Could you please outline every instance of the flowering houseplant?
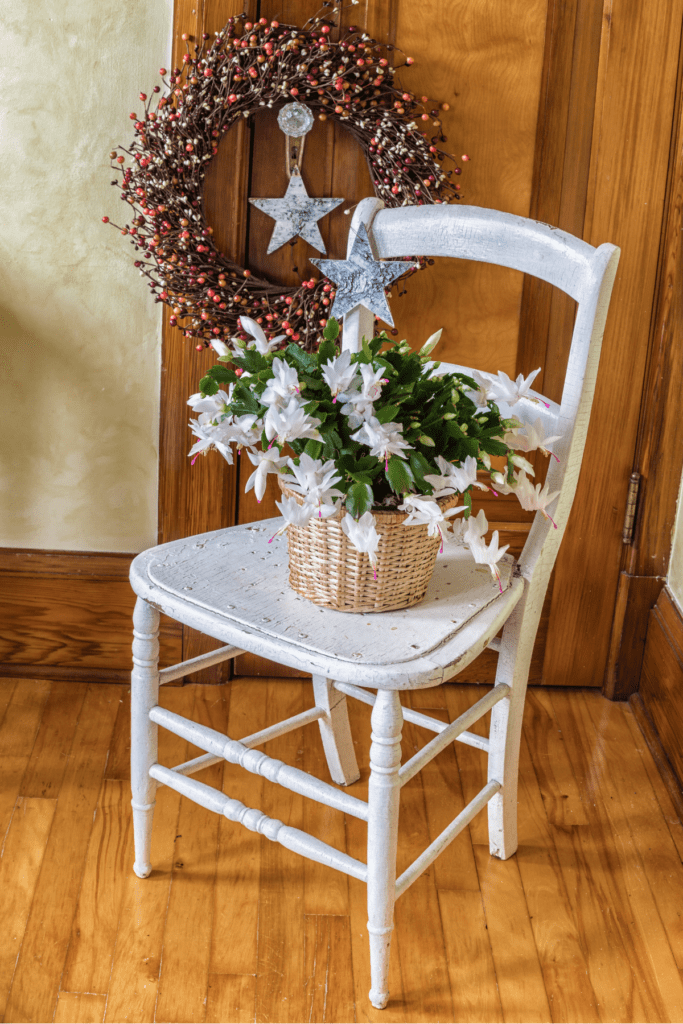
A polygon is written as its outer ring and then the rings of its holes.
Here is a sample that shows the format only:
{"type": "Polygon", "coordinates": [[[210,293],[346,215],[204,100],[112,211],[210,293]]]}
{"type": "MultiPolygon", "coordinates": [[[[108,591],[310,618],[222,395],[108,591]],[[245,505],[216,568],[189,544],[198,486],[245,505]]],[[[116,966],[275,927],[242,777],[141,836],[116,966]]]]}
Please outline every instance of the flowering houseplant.
{"type": "Polygon", "coordinates": [[[442,373],[430,357],[442,331],[430,337],[418,354],[381,332],[356,353],[337,349],[338,324],[330,317],[317,353],[307,353],[295,344],[273,353],[284,338],[267,339],[257,322],[242,316],[241,326],[252,338],[230,350],[223,342],[213,342],[220,360],[200,382],[200,391],[187,402],[199,417],[190,424],[198,439],[189,454],[194,457],[215,448],[232,464],[232,444],[246,448],[254,469],[245,487],[262,500],[269,473],[279,474],[286,495],[278,505],[285,522],[278,532],[344,512],[341,527],[351,544],[374,564],[378,545],[377,514],[387,510],[405,512],[404,526],[426,524],[430,537],[466,545],[477,562],[488,566],[500,586],[497,563],[508,548],[499,548],[497,530],[488,545],[483,538],[489,528],[483,511],[471,516],[473,488],[517,493],[524,508],[545,510],[557,495],[528,481],[535,470],[519,451],[542,450],[556,438],[544,438],[540,421],[526,428],[516,417],[503,419],[495,399],[509,406],[524,398],[536,373],[513,382],[505,375],[442,373]],[[492,470],[491,456],[505,457],[505,471],[492,470]],[[477,480],[477,470],[489,471],[491,487],[477,480]]]}

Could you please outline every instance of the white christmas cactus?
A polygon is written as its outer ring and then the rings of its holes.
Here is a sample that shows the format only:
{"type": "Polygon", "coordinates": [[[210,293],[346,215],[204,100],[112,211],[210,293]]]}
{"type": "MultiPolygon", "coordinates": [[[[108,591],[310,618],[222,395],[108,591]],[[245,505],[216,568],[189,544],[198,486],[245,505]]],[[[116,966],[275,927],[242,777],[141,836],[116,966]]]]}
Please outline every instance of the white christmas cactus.
{"type": "Polygon", "coordinates": [[[540,419],[532,424],[502,416],[496,401],[510,405],[540,401],[528,391],[537,372],[513,381],[506,375],[443,373],[429,357],[442,332],[432,335],[418,353],[382,333],[363,345],[359,353],[338,350],[339,325],[331,318],[326,325],[318,352],[308,353],[293,343],[275,353],[271,348],[283,338],[268,341],[258,323],[242,317],[242,325],[251,340],[218,350],[219,361],[200,382],[200,391],[187,402],[198,416],[190,423],[197,440],[190,453],[194,458],[215,448],[232,464],[232,446],[245,447],[254,469],[245,486],[262,500],[269,475],[279,474],[295,496],[277,503],[284,521],[278,532],[344,511],[341,527],[356,549],[367,554],[374,569],[382,531],[375,512],[386,508],[406,511],[405,527],[426,524],[430,536],[467,546],[476,562],[487,566],[500,587],[498,562],[508,548],[499,546],[497,531],[488,545],[484,539],[489,527],[483,511],[471,516],[473,488],[517,494],[523,508],[540,510],[552,522],[548,509],[558,494],[528,480],[535,470],[522,454],[537,449],[546,454],[556,437],[546,437],[540,419]],[[492,469],[491,457],[505,457],[506,469],[492,469]],[[456,507],[445,510],[441,499],[456,495],[456,507]],[[490,488],[476,477],[483,469],[489,472],[490,488]]]}

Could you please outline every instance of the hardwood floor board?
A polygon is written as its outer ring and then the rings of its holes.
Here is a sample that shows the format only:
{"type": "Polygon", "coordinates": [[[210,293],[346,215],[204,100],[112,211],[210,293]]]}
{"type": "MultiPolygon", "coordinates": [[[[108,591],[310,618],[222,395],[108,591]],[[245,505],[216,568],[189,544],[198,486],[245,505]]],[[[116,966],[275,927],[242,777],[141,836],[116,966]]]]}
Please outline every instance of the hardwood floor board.
{"type": "MultiPolygon", "coordinates": [[[[398,900],[395,907],[395,928],[393,941],[398,948],[402,974],[406,1021],[450,1020],[452,1013],[450,985],[446,964],[445,948],[435,881],[435,870],[432,864],[398,900]],[[424,948],[431,950],[428,961],[424,957],[424,948]]],[[[421,772],[401,788],[399,827],[399,850],[397,862],[397,877],[423,852],[429,843],[430,838],[422,776],[421,772]]],[[[424,745],[425,731],[404,720],[403,727],[402,761],[404,762],[424,745]]]]}
{"type": "MultiPolygon", "coordinates": [[[[456,741],[453,747],[457,761],[465,804],[472,800],[487,782],[487,757],[485,752],[456,741]]],[[[481,698],[490,689],[474,685],[460,686],[447,684],[444,688],[450,722],[453,721],[481,698]]],[[[468,828],[472,844],[488,845],[488,831],[486,813],[482,812],[473,819],[468,828]]],[[[470,731],[478,735],[487,736],[489,731],[490,713],[471,726],[470,731]]]]}
{"type": "Polygon", "coordinates": [[[438,898],[433,875],[426,872],[400,897],[395,906],[395,922],[394,941],[399,949],[404,1001],[404,1017],[407,1022],[438,1021],[453,1021],[453,1009],[450,984],[446,961],[446,952],[439,908],[438,898]],[[425,957],[425,950],[429,950],[429,955],[425,957]]]}
{"type": "MultiPolygon", "coordinates": [[[[132,860],[125,866],[125,884],[108,993],[106,1020],[115,1024],[126,1022],[145,1024],[154,1020],[166,917],[168,907],[173,863],[178,833],[178,820],[181,797],[171,789],[162,786],[157,793],[151,849],[152,874],[146,879],[137,878],[132,869],[132,860]]],[[[159,762],[170,766],[186,761],[188,742],[163,729],[159,729],[159,762]]],[[[191,717],[194,704],[194,687],[162,688],[160,698],[161,705],[184,717],[191,717]]]]}
{"type": "Polygon", "coordinates": [[[444,684],[439,686],[412,691],[408,691],[402,698],[402,702],[408,706],[416,710],[426,711],[433,710],[447,710],[447,705],[444,690],[444,684]]]}
{"type": "MultiPolygon", "coordinates": [[[[261,848],[260,905],[258,940],[258,973],[256,989],[256,1021],[302,1021],[305,1010],[304,980],[305,976],[303,940],[304,874],[300,857],[276,843],[264,840],[261,848]]],[[[296,680],[283,685],[282,681],[271,680],[267,687],[267,703],[269,720],[275,722],[302,712],[305,708],[309,687],[296,680]]],[[[261,807],[264,813],[296,828],[303,828],[303,797],[269,783],[264,783],[261,807]]],[[[299,733],[292,732],[269,742],[265,747],[266,754],[298,768],[303,768],[303,752],[299,733]]]]}
{"type": "Polygon", "coordinates": [[[13,678],[0,678],[0,729],[7,709],[10,703],[17,684],[17,679],[13,678]]]}
{"type": "Polygon", "coordinates": [[[114,684],[89,685],[61,788],[32,903],[31,910],[7,1006],[6,1017],[12,1021],[50,1020],[54,1013],[82,876],[88,842],[93,823],[93,815],[101,786],[105,762],[122,688],[114,684]]]}
{"type": "MultiPolygon", "coordinates": [[[[349,915],[348,876],[309,859],[304,859],[304,914],[314,916],[349,915]]],[[[344,815],[339,811],[313,801],[304,800],[304,830],[345,853],[346,841],[344,815]]],[[[329,784],[331,781],[323,748],[318,723],[314,722],[304,728],[299,735],[304,752],[303,759],[303,769],[329,784]]],[[[356,792],[352,787],[342,787],[352,793],[356,792]]],[[[306,698],[311,694],[312,688],[309,684],[306,698]]]]}
{"type": "Polygon", "coordinates": [[[29,755],[12,755],[4,756],[0,755],[0,849],[1,851],[9,829],[21,785],[29,760],[29,755]]]}
{"type": "Polygon", "coordinates": [[[505,862],[490,856],[487,846],[474,846],[487,925],[498,984],[499,995],[506,1022],[550,1022],[552,1018],[517,861],[514,857],[505,862]]]}
{"type": "Polygon", "coordinates": [[[0,950],[0,1019],[4,1019],[7,1001],[20,949],[22,944],[41,865],[55,811],[56,801],[52,800],[20,797],[7,837],[0,865],[0,950]]]}
{"type": "Polygon", "coordinates": [[[54,681],[44,707],[40,724],[20,790],[21,795],[28,797],[57,798],[59,792],[87,690],[87,684],[54,681]]]}
{"type": "MultiPolygon", "coordinates": [[[[131,733],[130,714],[130,687],[126,687],[126,698],[121,703],[115,724],[105,774],[106,779],[130,781],[130,750],[131,742],[130,737],[131,733]]],[[[168,687],[160,687],[160,703],[163,703],[162,695],[168,692],[168,687]]]]}
{"type": "Polygon", "coordinates": [[[614,1019],[655,1021],[670,1019],[666,1011],[681,1015],[681,980],[643,869],[606,764],[603,747],[596,736],[581,694],[564,694],[557,691],[552,694],[553,705],[568,746],[575,773],[586,795],[585,804],[590,826],[576,826],[582,861],[582,873],[591,890],[588,900],[603,909],[603,920],[607,928],[608,956],[594,944],[588,950],[608,972],[599,979],[591,979],[602,1008],[607,1007],[614,1019]]]}
{"type": "Polygon", "coordinates": [[[555,718],[549,693],[540,687],[530,687],[527,692],[524,725],[525,732],[534,748],[534,765],[548,820],[559,827],[587,824],[587,817],[562,736],[555,718]]]}
{"type": "Polygon", "coordinates": [[[60,988],[68,992],[104,992],[108,990],[126,879],[133,859],[133,834],[129,783],[104,779],[95,813],[95,817],[88,845],[84,872],[63,975],[60,988]]]}
{"type": "Polygon", "coordinates": [[[657,802],[640,760],[635,758],[626,766],[620,756],[629,735],[624,704],[594,699],[587,695],[583,701],[602,747],[613,786],[611,797],[618,798],[623,809],[623,823],[629,829],[646,878],[678,968],[683,968],[683,866],[668,829],[657,815],[657,802]]]}
{"type": "Polygon", "coordinates": [[[304,915],[304,949],[306,1006],[304,1020],[312,1022],[355,1022],[355,1005],[352,974],[348,968],[351,958],[350,922],[347,916],[304,915]]]}
{"type": "Polygon", "coordinates": [[[666,785],[663,780],[636,719],[629,706],[624,718],[629,731],[634,750],[639,754],[645,771],[656,798],[662,818],[669,831],[679,855],[683,861],[683,823],[677,812],[666,785]]]}
{"type": "MultiPolygon", "coordinates": [[[[211,976],[256,976],[258,961],[257,937],[258,933],[261,848],[268,841],[237,823],[221,818],[219,822],[219,851],[215,886],[210,963],[211,976]]],[[[234,738],[240,738],[266,727],[270,718],[266,708],[267,681],[237,678],[232,681],[227,733],[234,738]]],[[[261,809],[264,779],[226,761],[223,774],[223,792],[252,808],[261,809]]]]}
{"type": "Polygon", "coordinates": [[[446,949],[446,959],[453,1001],[453,1021],[464,1024],[495,1024],[504,1020],[480,891],[457,891],[451,890],[439,890],[438,895],[446,949]]]}
{"type": "Polygon", "coordinates": [[[31,754],[42,716],[44,707],[53,684],[47,680],[38,680],[20,679],[14,689],[0,728],[0,756],[27,756],[31,754]]]}
{"type": "Polygon", "coordinates": [[[60,993],[54,1018],[55,1024],[101,1024],[104,1020],[107,999],[106,995],[87,992],[70,992],[62,991],[60,993]]]}
{"type": "Polygon", "coordinates": [[[230,975],[210,974],[209,978],[206,1017],[207,1024],[224,1024],[229,1021],[233,1024],[252,1024],[255,1020],[255,1007],[256,975],[230,975]]]}
{"type": "MultiPolygon", "coordinates": [[[[178,823],[169,902],[165,925],[156,1018],[169,1024],[204,1021],[207,995],[215,880],[217,863],[219,816],[186,799],[182,799],[178,823]]],[[[229,687],[196,685],[192,720],[223,733],[227,733],[229,687]]],[[[204,783],[220,790],[222,786],[223,762],[198,772],[197,778],[204,783]]],[[[188,759],[202,752],[190,744],[187,755],[188,759]]]]}
{"type": "MultiPolygon", "coordinates": [[[[458,765],[454,749],[451,745],[425,767],[420,774],[427,814],[428,832],[428,841],[432,842],[450,823],[465,805],[458,765]]],[[[437,890],[448,889],[479,891],[479,884],[469,830],[464,830],[439,856],[432,866],[437,890]]],[[[416,732],[423,745],[435,735],[417,727],[416,732]]],[[[449,721],[448,712],[434,709],[433,716],[445,722],[449,721]]]]}
{"type": "Polygon", "coordinates": [[[590,1023],[600,1019],[599,1006],[589,978],[588,962],[574,918],[553,836],[557,829],[549,823],[546,814],[547,806],[544,802],[534,768],[536,764],[535,729],[529,737],[523,736],[520,754],[519,805],[519,846],[516,857],[553,1021],[590,1023]],[[530,754],[529,743],[534,744],[534,759],[530,754]]]}

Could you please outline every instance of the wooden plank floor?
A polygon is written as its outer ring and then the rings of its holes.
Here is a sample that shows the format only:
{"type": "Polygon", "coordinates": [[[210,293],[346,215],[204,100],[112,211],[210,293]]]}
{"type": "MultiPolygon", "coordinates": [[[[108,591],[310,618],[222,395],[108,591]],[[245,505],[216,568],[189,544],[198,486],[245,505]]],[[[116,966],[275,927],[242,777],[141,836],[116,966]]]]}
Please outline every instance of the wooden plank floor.
{"type": "MultiPolygon", "coordinates": [[[[398,902],[391,968],[392,999],[386,1011],[374,1011],[368,1001],[369,976],[364,885],[311,863],[162,789],[156,806],[152,877],[141,881],[132,874],[132,836],[128,784],[128,690],[125,686],[1,679],[0,688],[0,1015],[6,1021],[216,1022],[682,1021],[683,1017],[683,828],[627,704],[608,703],[596,691],[531,689],[527,705],[521,763],[519,852],[506,863],[488,857],[485,816],[479,816],[398,902]]],[[[237,737],[304,709],[312,699],[305,680],[241,679],[222,687],[178,686],[161,691],[164,706],[237,737]]],[[[478,790],[485,777],[484,754],[459,744],[447,750],[403,789],[400,872],[478,790]]],[[[203,780],[284,821],[306,829],[364,861],[365,826],[229,765],[206,769],[203,780]]],[[[267,753],[327,778],[316,724],[269,743],[267,753]]],[[[413,706],[450,721],[482,694],[477,687],[451,685],[410,695],[413,706]]],[[[370,709],[351,701],[352,722],[362,776],[351,792],[366,795],[370,709]]],[[[160,729],[160,761],[173,765],[197,753],[183,741],[160,729]]],[[[429,738],[423,730],[405,724],[404,758],[429,738]]]]}

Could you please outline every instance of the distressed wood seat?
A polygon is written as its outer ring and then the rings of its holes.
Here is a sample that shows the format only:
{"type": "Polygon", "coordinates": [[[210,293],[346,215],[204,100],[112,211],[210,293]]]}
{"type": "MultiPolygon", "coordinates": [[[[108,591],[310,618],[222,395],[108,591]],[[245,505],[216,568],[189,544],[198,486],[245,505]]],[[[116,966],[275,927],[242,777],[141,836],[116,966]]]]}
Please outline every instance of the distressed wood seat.
{"type": "MultiPolygon", "coordinates": [[[[387,980],[394,902],[482,808],[488,806],[490,852],[505,860],[516,851],[517,772],[523,708],[530,660],[546,589],[575,494],[595,384],[601,341],[620,250],[606,243],[597,249],[549,226],[507,214],[470,207],[414,207],[385,211],[373,198],[358,205],[350,228],[349,249],[360,224],[365,223],[379,258],[418,254],[473,259],[515,268],[544,279],[573,296],[578,305],[561,404],[537,404],[534,392],[513,409],[525,423],[541,419],[547,435],[561,435],[547,475],[548,489],[561,491],[552,512],[556,527],[538,512],[518,562],[506,555],[500,564],[502,592],[464,548],[448,548],[440,555],[424,601],[415,607],[387,613],[351,614],[318,608],[288,587],[286,540],[269,542],[282,520],[268,520],[176,541],[145,551],[132,562],[131,583],[138,597],[134,619],[132,694],[132,778],[136,873],[143,878],[151,872],[150,845],[156,787],[165,785],[286,847],[367,882],[373,1006],[383,1008],[388,1001],[387,980]],[[246,737],[232,738],[165,710],[158,705],[159,685],[247,651],[312,674],[313,703],[309,710],[246,737]],[[477,747],[488,760],[487,784],[398,879],[395,878],[400,788],[454,740],[477,747]],[[367,863],[363,863],[321,841],[245,805],[191,777],[198,771],[223,759],[368,823],[367,863]],[[499,653],[495,685],[471,708],[449,725],[401,705],[399,691],[433,686],[454,677],[487,647],[499,653]],[[318,720],[332,784],[272,758],[257,749],[269,740],[318,720]],[[158,635],[160,611],[225,643],[221,649],[161,671],[158,667],[158,635]],[[347,696],[373,705],[368,802],[340,788],[359,779],[346,707],[347,696]],[[182,765],[162,766],[157,761],[157,729],[162,725],[206,752],[182,765]],[[433,731],[435,737],[401,766],[401,727],[403,718],[433,731]],[[468,729],[491,709],[490,736],[482,738],[468,729]]],[[[343,347],[354,349],[373,329],[372,316],[359,306],[345,317],[343,347]]]]}

